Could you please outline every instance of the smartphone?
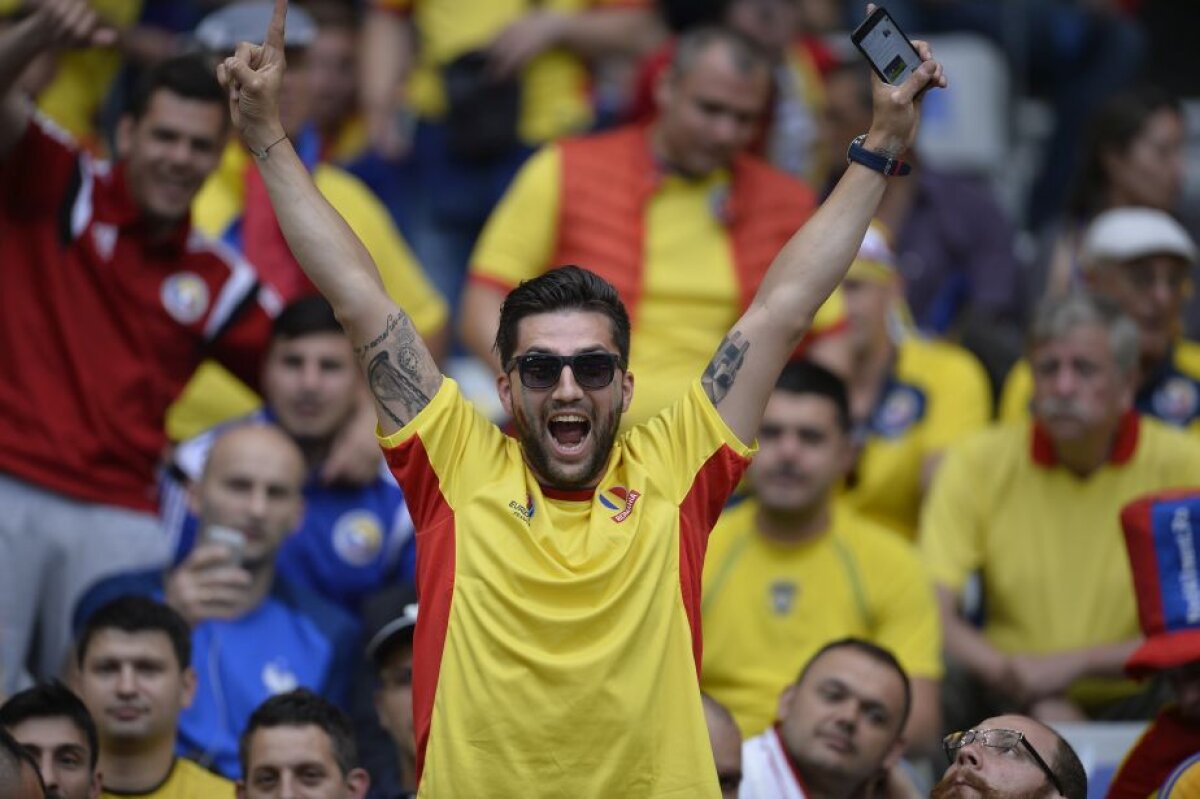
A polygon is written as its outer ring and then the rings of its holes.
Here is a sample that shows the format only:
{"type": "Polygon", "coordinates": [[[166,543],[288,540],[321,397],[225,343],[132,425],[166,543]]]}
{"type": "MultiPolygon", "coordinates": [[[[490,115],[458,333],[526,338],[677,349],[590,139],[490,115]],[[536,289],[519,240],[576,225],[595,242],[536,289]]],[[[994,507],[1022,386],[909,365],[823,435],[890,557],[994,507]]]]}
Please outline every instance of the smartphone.
{"type": "Polygon", "coordinates": [[[921,59],[915,47],[883,7],[877,7],[874,11],[851,35],[852,42],[862,53],[881,80],[891,85],[901,85],[921,64],[921,59]]]}
{"type": "Polygon", "coordinates": [[[233,565],[241,566],[246,543],[245,534],[239,530],[230,527],[219,525],[209,525],[204,531],[200,542],[205,544],[214,543],[223,546],[230,551],[233,565]]]}

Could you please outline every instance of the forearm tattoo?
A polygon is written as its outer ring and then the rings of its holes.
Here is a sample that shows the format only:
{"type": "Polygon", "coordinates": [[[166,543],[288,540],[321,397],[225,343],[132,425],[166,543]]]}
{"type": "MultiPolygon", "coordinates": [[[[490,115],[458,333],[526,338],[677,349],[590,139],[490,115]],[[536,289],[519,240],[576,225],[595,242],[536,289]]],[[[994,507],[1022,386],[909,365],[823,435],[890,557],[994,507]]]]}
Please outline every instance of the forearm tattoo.
{"type": "Polygon", "coordinates": [[[403,314],[388,315],[385,330],[366,344],[355,349],[356,355],[365,362],[367,382],[381,409],[397,424],[404,424],[429,403],[430,397],[423,385],[427,382],[422,372],[428,359],[411,321],[403,314]]]}
{"type": "Polygon", "coordinates": [[[732,331],[722,341],[702,377],[702,386],[714,406],[719,405],[731,389],[744,362],[744,357],[751,343],[738,331],[732,331]]]}

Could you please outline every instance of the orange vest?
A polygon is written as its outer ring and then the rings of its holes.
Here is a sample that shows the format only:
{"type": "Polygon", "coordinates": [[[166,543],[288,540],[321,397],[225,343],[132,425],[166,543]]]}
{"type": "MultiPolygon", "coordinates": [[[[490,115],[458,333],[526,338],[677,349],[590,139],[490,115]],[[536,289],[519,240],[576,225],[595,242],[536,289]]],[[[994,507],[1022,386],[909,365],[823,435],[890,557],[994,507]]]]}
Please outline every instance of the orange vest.
{"type": "MultiPolygon", "coordinates": [[[[634,125],[603,134],[560,141],[562,185],[556,246],[550,262],[555,265],[578,264],[602,276],[615,287],[634,321],[642,292],[645,245],[645,209],[657,185],[660,168],[651,154],[646,127],[634,125]]],[[[729,195],[714,202],[714,212],[721,217],[730,237],[742,311],[748,306],[774,257],[814,210],[816,200],[811,190],[796,179],[751,156],[739,155],[732,164],[729,195]]]]}

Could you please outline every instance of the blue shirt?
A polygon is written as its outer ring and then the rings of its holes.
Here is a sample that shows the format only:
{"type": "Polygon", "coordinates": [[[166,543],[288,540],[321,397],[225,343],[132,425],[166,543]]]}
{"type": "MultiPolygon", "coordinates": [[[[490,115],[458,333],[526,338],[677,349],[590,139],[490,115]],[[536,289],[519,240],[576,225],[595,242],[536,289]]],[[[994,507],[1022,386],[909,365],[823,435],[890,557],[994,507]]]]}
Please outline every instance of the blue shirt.
{"type": "MultiPolygon", "coordinates": [[[[415,576],[415,530],[401,491],[385,467],[374,481],[366,486],[333,487],[322,484],[314,471],[304,486],[305,514],[299,528],[281,546],[276,563],[279,575],[311,589],[357,616],[361,602],[369,594],[415,576]]],[[[231,425],[275,421],[268,409],[261,409],[249,416],[215,427],[180,445],[174,454],[172,474],[165,475],[162,485],[162,514],[167,531],[175,538],[175,563],[182,561],[194,546],[199,522],[186,505],[186,483],[199,478],[214,440],[231,425]]]]}
{"type": "MultiPolygon", "coordinates": [[[[191,665],[197,675],[197,690],[192,704],[179,717],[176,752],[211,767],[230,779],[239,779],[238,739],[255,708],[270,696],[304,686],[345,708],[348,704],[349,691],[362,650],[361,631],[357,622],[346,612],[309,589],[277,574],[269,594],[258,606],[235,620],[206,620],[193,627],[191,665]]],[[[165,592],[162,571],[122,573],[101,581],[88,590],[76,606],[74,615],[76,631],[80,630],[90,615],[109,601],[126,594],[141,594],[163,601],[165,592]]]]}

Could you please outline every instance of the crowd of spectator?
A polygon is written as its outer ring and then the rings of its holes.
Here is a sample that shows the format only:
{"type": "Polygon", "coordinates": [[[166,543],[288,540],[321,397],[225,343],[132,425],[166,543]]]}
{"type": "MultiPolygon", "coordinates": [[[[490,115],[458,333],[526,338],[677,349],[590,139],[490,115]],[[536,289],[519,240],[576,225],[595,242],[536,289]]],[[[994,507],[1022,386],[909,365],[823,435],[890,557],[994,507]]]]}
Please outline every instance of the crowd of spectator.
{"type": "Polygon", "coordinates": [[[944,34],[965,32],[1003,46],[1018,94],[1040,96],[1055,119],[1029,191],[1014,210],[985,176],[950,169],[912,149],[850,244],[826,210],[853,193],[852,151],[879,142],[882,85],[847,40],[863,8],[822,0],[294,0],[283,30],[271,0],[0,0],[0,797],[371,797],[501,795],[532,774],[531,796],[597,795],[591,785],[621,785],[629,796],[685,795],[706,779],[726,797],[1087,796],[1087,778],[1060,725],[1129,720],[1148,725],[1112,781],[1109,797],[1186,796],[1200,781],[1200,360],[1196,228],[1184,202],[1186,115],[1179,99],[1150,83],[1153,2],[895,0],[887,5],[909,34],[944,34]],[[750,352],[741,321],[764,307],[780,327],[782,372],[745,368],[766,409],[741,415],[720,407],[750,352]],[[346,299],[367,262],[388,321],[368,334],[346,299]],[[589,314],[612,322],[602,346],[590,344],[589,314]],[[616,392],[612,406],[559,395],[616,392]],[[788,280],[801,288],[783,301],[762,298],[788,280]]]}

